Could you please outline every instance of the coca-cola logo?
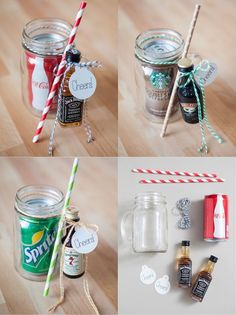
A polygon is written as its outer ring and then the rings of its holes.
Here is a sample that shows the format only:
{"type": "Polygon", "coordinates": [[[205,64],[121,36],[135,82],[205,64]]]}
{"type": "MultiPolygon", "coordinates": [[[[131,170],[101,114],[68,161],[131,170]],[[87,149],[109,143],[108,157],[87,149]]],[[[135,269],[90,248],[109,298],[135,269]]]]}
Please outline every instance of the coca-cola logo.
{"type": "Polygon", "coordinates": [[[40,89],[49,89],[49,84],[46,82],[44,82],[32,81],[32,85],[35,87],[39,88],[40,89]]]}

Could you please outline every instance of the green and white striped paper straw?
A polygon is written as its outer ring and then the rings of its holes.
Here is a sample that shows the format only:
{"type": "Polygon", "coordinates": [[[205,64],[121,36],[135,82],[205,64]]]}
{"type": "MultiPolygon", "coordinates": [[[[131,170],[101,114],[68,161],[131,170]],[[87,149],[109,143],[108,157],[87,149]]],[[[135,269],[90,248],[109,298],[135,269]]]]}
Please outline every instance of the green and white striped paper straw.
{"type": "Polygon", "coordinates": [[[67,191],[61,216],[61,218],[59,222],[57,234],[51,259],[50,264],[50,265],[47,277],[43,294],[44,296],[48,296],[49,290],[50,283],[52,279],[52,275],[56,264],[57,258],[61,243],[61,239],[63,235],[63,224],[65,212],[68,207],[70,203],[71,197],[71,195],[73,188],[75,177],[77,172],[79,159],[75,157],[71,173],[70,178],[67,189],[67,191]]]}

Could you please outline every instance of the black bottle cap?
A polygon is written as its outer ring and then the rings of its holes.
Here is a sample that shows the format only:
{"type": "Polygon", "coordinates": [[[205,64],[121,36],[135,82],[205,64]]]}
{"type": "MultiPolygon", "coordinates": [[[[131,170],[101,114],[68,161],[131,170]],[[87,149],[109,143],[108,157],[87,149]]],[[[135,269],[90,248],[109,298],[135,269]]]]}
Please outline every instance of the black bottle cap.
{"type": "Polygon", "coordinates": [[[75,49],[71,49],[67,51],[66,54],[66,61],[68,62],[72,62],[79,63],[81,59],[81,52],[79,50],[75,49]]]}
{"type": "Polygon", "coordinates": [[[190,246],[190,241],[186,240],[183,240],[182,242],[182,246],[190,246]]]}
{"type": "Polygon", "coordinates": [[[178,68],[180,72],[189,72],[193,70],[194,66],[193,65],[193,61],[192,63],[191,59],[187,58],[183,58],[179,60],[178,63],[178,68]]]}
{"type": "Polygon", "coordinates": [[[211,261],[215,263],[218,261],[218,258],[212,255],[211,255],[209,259],[211,261]]]}

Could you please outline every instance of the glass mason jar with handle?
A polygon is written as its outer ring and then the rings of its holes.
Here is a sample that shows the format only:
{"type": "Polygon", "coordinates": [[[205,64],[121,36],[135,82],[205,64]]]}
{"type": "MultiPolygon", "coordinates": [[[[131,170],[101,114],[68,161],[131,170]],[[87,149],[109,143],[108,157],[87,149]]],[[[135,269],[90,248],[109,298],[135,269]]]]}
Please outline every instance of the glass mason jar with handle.
{"type": "MultiPolygon", "coordinates": [[[[22,33],[22,40],[23,52],[21,58],[21,79],[23,102],[31,112],[33,114],[40,117],[44,108],[51,86],[53,82],[56,70],[61,60],[62,55],[67,44],[70,33],[72,28],[70,24],[63,20],[52,18],[45,19],[35,19],[26,24],[22,33]]],[[[49,118],[55,117],[57,105],[57,93],[53,100],[52,106],[49,113],[49,118]]]]}
{"type": "Polygon", "coordinates": [[[37,185],[33,186],[25,186],[19,189],[16,194],[15,205],[14,243],[14,260],[16,269],[22,277],[37,281],[42,281],[46,279],[47,274],[49,267],[58,225],[63,204],[64,197],[62,192],[52,186],[37,185]]]}
{"type": "MultiPolygon", "coordinates": [[[[136,38],[135,47],[135,62],[137,94],[137,104],[141,105],[144,110],[144,114],[150,121],[162,123],[166,113],[170,97],[176,76],[177,72],[177,62],[182,54],[184,46],[184,41],[180,33],[170,29],[159,28],[161,29],[154,29],[143,32],[136,38]]],[[[177,97],[172,110],[172,120],[176,119],[178,116],[173,114],[178,110],[177,97]]]]}
{"type": "Polygon", "coordinates": [[[131,211],[126,212],[122,218],[121,225],[121,235],[124,242],[132,243],[132,247],[135,252],[166,252],[168,247],[168,221],[165,196],[159,193],[155,192],[136,193],[134,209],[131,211]]]}

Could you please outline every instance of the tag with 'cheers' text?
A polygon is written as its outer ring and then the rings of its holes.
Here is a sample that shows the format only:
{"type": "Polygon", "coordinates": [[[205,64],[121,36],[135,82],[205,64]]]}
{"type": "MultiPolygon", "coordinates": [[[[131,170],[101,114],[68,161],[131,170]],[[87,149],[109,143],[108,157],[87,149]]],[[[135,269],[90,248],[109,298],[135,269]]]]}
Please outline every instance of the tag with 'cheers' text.
{"type": "Polygon", "coordinates": [[[96,248],[98,243],[98,239],[97,232],[92,229],[85,227],[76,227],[75,230],[75,232],[72,237],[71,241],[73,249],[82,254],[87,254],[91,252],[96,248]]]}
{"type": "Polygon", "coordinates": [[[87,69],[85,66],[85,68],[81,68],[77,67],[75,72],[71,75],[69,82],[69,89],[72,95],[78,99],[81,100],[85,100],[92,96],[94,93],[96,89],[96,79],[92,72],[87,69]]]}
{"type": "Polygon", "coordinates": [[[203,85],[203,86],[207,86],[211,84],[216,78],[217,77],[218,69],[216,63],[205,61],[207,60],[203,60],[201,64],[201,68],[200,68],[194,73],[194,77],[198,85],[204,84],[203,85]]]}

